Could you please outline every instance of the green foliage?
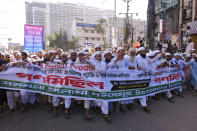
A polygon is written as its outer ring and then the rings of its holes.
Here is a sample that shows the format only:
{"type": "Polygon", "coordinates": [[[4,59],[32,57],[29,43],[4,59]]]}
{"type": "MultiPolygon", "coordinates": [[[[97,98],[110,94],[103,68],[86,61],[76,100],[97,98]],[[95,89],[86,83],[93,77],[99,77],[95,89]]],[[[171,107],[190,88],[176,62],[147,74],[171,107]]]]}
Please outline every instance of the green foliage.
{"type": "Polygon", "coordinates": [[[98,19],[97,22],[98,24],[96,26],[96,30],[100,32],[101,33],[104,44],[104,48],[108,48],[109,46],[107,43],[105,36],[106,34],[107,23],[106,19],[102,18],[98,19]]]}
{"type": "Polygon", "coordinates": [[[65,31],[60,30],[60,32],[58,33],[50,34],[49,38],[48,38],[50,43],[49,47],[54,48],[62,48],[64,50],[75,49],[75,46],[78,41],[78,39],[74,37],[72,37],[72,40],[68,40],[67,32],[65,31]]]}

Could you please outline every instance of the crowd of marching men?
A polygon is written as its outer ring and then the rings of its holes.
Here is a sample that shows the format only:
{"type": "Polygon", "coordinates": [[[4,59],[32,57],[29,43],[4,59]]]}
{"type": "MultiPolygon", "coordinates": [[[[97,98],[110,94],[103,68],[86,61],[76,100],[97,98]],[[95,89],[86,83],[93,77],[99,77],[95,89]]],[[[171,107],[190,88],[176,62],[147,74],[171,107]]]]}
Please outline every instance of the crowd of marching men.
{"type": "MultiPolygon", "coordinates": [[[[181,69],[184,71],[185,79],[185,84],[188,90],[191,88],[197,90],[197,56],[195,53],[195,49],[191,49],[189,54],[178,52],[171,54],[167,52],[163,52],[158,49],[152,51],[145,48],[141,47],[137,49],[132,47],[126,51],[124,47],[120,47],[113,49],[108,49],[102,50],[101,46],[97,45],[93,51],[88,50],[90,49],[85,48],[79,51],[72,50],[65,52],[61,49],[54,50],[50,50],[45,52],[42,50],[37,53],[30,53],[27,51],[4,51],[0,52],[0,71],[8,70],[9,66],[23,65],[29,63],[40,65],[45,63],[49,64],[72,64],[70,63],[79,64],[89,64],[94,66],[96,72],[103,72],[111,68],[115,68],[119,70],[126,68],[130,70],[140,70],[153,75],[160,75],[161,73],[156,70],[161,69],[167,67],[172,67],[181,69]]],[[[112,120],[110,114],[113,110],[116,104],[119,103],[119,111],[124,112],[126,108],[130,110],[134,101],[133,99],[118,101],[120,102],[110,102],[98,100],[90,101],[92,100],[78,99],[72,99],[68,97],[61,98],[54,96],[47,96],[48,106],[49,104],[49,109],[52,113],[54,117],[59,117],[59,106],[61,101],[63,101],[65,106],[64,114],[65,118],[70,118],[70,108],[71,104],[78,103],[83,103],[85,110],[85,119],[91,119],[92,117],[89,111],[90,108],[99,107],[104,115],[104,120],[110,123],[112,120]]],[[[7,104],[11,113],[18,107],[21,112],[27,111],[27,103],[33,104],[40,99],[41,94],[37,94],[32,92],[23,90],[19,91],[8,90],[4,89],[0,89],[0,112],[5,111],[7,104]]],[[[150,98],[146,97],[139,98],[139,102],[143,110],[148,113],[150,112],[147,102],[150,98]]],[[[174,102],[173,97],[172,91],[168,91],[164,93],[168,101],[174,102]]],[[[182,92],[182,88],[177,91],[178,96],[183,97],[182,92]]],[[[160,97],[160,96],[158,94],[151,97],[156,100],[160,97]]]]}

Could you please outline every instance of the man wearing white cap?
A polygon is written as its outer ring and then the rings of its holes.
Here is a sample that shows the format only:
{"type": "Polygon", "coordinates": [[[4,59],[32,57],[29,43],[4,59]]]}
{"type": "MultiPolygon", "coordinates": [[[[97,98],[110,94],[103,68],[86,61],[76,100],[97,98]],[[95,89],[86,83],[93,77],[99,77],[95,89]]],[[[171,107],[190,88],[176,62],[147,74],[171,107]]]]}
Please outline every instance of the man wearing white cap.
{"type": "Polygon", "coordinates": [[[195,54],[194,56],[196,57],[192,59],[187,65],[191,65],[192,66],[191,73],[191,78],[192,76],[191,81],[191,86],[192,84],[197,92],[197,55],[195,54]]]}
{"type": "Polygon", "coordinates": [[[162,52],[166,52],[168,48],[168,45],[166,41],[165,40],[163,44],[162,42],[162,52]]]}
{"type": "Polygon", "coordinates": [[[113,68],[122,69],[120,68],[125,68],[125,59],[124,61],[125,49],[123,47],[119,47],[117,50],[117,56],[111,60],[111,61],[108,65],[108,67],[113,68]]]}
{"type": "MultiPolygon", "coordinates": [[[[86,60],[85,53],[83,51],[79,51],[78,54],[78,58],[75,63],[76,64],[92,64],[90,62],[86,60]]],[[[89,112],[90,104],[90,100],[86,100],[78,98],[75,100],[84,100],[85,115],[86,120],[87,119],[91,119],[92,117],[89,112]]]]}
{"type": "Polygon", "coordinates": [[[98,43],[95,47],[95,51],[102,51],[100,43],[99,45],[98,43]]]}
{"type": "Polygon", "coordinates": [[[191,54],[192,53],[192,49],[194,49],[194,42],[193,44],[192,39],[191,36],[188,40],[187,47],[186,48],[186,52],[187,54],[191,54]]]}
{"type": "Polygon", "coordinates": [[[190,79],[191,69],[191,65],[188,65],[189,62],[190,64],[191,58],[191,54],[186,54],[184,62],[184,67],[183,72],[184,70],[185,81],[187,88],[187,90],[189,90],[190,84],[190,79]]]}
{"type": "MultiPolygon", "coordinates": [[[[148,57],[147,57],[145,48],[144,47],[140,47],[138,50],[139,53],[136,58],[137,63],[139,68],[146,73],[155,74],[159,74],[155,72],[155,70],[151,67],[151,63],[157,62],[155,61],[160,58],[160,54],[156,55],[153,59],[151,59],[148,57]]],[[[140,102],[145,112],[149,112],[149,109],[147,105],[146,100],[147,98],[146,97],[142,97],[141,99],[140,97],[140,102]]]]}
{"type": "Polygon", "coordinates": [[[150,66],[151,63],[156,62],[156,59],[157,61],[160,57],[160,54],[157,55],[153,58],[155,59],[150,59],[150,58],[146,56],[146,51],[144,47],[140,47],[138,50],[139,54],[137,55],[136,60],[138,64],[138,65],[141,69],[143,71],[146,73],[149,73],[154,74],[155,73],[150,66]]]}

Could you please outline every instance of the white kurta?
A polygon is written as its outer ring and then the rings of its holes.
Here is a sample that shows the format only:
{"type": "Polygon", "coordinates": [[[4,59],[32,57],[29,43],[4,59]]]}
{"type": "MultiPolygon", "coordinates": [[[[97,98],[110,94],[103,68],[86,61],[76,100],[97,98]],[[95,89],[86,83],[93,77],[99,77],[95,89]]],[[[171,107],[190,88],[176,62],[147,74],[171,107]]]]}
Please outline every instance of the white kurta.
{"type": "Polygon", "coordinates": [[[191,52],[194,47],[194,43],[192,42],[188,43],[187,42],[186,52],[184,53],[188,54],[191,54],[191,52]]]}

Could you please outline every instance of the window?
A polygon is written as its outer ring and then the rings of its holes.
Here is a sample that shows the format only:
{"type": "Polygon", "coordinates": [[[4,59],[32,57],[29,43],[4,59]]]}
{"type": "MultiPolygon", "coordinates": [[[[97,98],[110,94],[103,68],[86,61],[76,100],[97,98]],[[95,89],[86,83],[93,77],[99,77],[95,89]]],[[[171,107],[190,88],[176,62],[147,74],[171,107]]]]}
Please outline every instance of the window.
{"type": "Polygon", "coordinates": [[[85,29],[84,32],[87,33],[88,33],[88,30],[85,29]]]}
{"type": "Polygon", "coordinates": [[[97,41],[100,41],[100,38],[98,36],[97,41]]]}
{"type": "Polygon", "coordinates": [[[88,40],[90,38],[86,37],[85,36],[85,40],[88,40]]]}
{"type": "Polygon", "coordinates": [[[91,40],[95,40],[95,37],[92,37],[91,40]]]}
{"type": "Polygon", "coordinates": [[[100,33],[99,29],[98,31],[97,29],[97,33],[100,33]]]}
{"type": "Polygon", "coordinates": [[[91,33],[94,33],[94,30],[91,30],[91,33]]]}

